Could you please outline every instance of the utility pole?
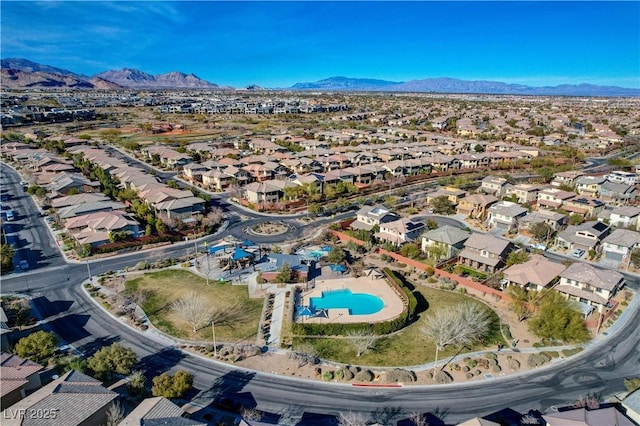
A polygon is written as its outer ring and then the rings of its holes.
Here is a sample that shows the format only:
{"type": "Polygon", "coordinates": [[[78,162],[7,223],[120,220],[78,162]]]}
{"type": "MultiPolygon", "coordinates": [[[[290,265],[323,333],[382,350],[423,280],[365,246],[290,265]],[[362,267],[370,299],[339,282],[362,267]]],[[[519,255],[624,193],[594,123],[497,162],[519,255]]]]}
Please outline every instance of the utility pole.
{"type": "Polygon", "coordinates": [[[92,273],[91,273],[89,261],[87,259],[86,263],[88,272],[89,282],[92,283],[92,273]]]}

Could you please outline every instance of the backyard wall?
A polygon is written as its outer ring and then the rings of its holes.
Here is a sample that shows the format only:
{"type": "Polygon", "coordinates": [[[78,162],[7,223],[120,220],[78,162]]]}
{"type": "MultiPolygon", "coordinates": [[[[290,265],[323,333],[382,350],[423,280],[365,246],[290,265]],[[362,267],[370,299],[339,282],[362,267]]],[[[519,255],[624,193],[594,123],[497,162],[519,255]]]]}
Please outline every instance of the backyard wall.
{"type": "MultiPolygon", "coordinates": [[[[435,268],[435,274],[441,277],[448,278],[455,281],[460,285],[469,289],[473,290],[493,296],[505,301],[510,301],[511,299],[504,293],[500,291],[476,282],[445,271],[441,269],[435,268]]],[[[378,253],[387,255],[397,261],[422,271],[425,271],[428,265],[413,259],[408,258],[396,253],[380,248],[378,248],[378,253]]],[[[364,247],[365,242],[339,231],[331,230],[331,232],[335,235],[342,241],[353,242],[364,247]]]]}

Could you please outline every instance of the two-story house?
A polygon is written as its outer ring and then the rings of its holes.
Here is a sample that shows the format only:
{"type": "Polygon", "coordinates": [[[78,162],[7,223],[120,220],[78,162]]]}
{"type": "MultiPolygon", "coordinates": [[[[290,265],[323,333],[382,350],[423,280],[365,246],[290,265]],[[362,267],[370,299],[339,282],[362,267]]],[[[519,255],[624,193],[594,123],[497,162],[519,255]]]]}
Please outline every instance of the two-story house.
{"type": "Polygon", "coordinates": [[[415,242],[425,230],[425,224],[421,222],[415,221],[408,218],[402,218],[397,220],[380,224],[380,231],[376,235],[377,238],[391,243],[397,246],[401,245],[407,242],[415,242]]]}
{"type": "Polygon", "coordinates": [[[562,209],[570,213],[579,215],[585,218],[594,218],[604,210],[605,204],[600,200],[596,198],[585,196],[579,196],[566,200],[563,204],[562,209]]]}
{"type": "Polygon", "coordinates": [[[485,220],[487,216],[488,208],[499,201],[497,197],[487,194],[473,194],[467,196],[459,201],[457,208],[457,213],[476,219],[485,220]]]}
{"type": "Polygon", "coordinates": [[[604,176],[604,178],[611,182],[621,183],[628,185],[636,185],[638,182],[638,175],[637,173],[621,171],[613,171],[604,176]]]}
{"type": "Polygon", "coordinates": [[[483,272],[495,273],[506,265],[506,260],[509,254],[515,250],[515,246],[509,241],[498,238],[489,234],[484,234],[474,233],[465,241],[463,250],[459,253],[459,261],[464,265],[483,272]]]}
{"type": "Polygon", "coordinates": [[[518,203],[524,204],[529,203],[534,203],[537,199],[538,193],[541,189],[540,185],[528,184],[517,184],[507,188],[506,193],[507,196],[515,195],[517,199],[518,203]]]}
{"type": "Polygon", "coordinates": [[[518,228],[520,219],[527,215],[528,210],[515,203],[507,201],[499,201],[489,207],[488,214],[487,225],[491,228],[496,228],[504,230],[508,232],[518,228]]]}
{"type": "Polygon", "coordinates": [[[506,194],[509,184],[505,178],[494,176],[488,176],[481,180],[480,192],[481,191],[488,194],[494,195],[498,197],[502,197],[506,194]]]}
{"type": "Polygon", "coordinates": [[[616,271],[599,269],[589,264],[580,262],[576,262],[571,265],[564,271],[560,275],[560,283],[554,288],[571,300],[575,300],[593,307],[600,313],[604,313],[611,299],[624,284],[624,279],[623,275],[616,271]]]}
{"type": "Polygon", "coordinates": [[[598,197],[600,194],[600,186],[607,180],[601,176],[581,176],[575,180],[576,186],[576,190],[578,194],[593,197],[598,197]]]}
{"type": "Polygon", "coordinates": [[[603,258],[617,262],[629,261],[631,253],[634,249],[640,247],[640,233],[622,228],[616,229],[603,239],[602,244],[602,248],[603,258]]]}
{"type": "Polygon", "coordinates": [[[352,222],[350,226],[353,229],[371,230],[374,226],[380,226],[381,224],[398,220],[400,217],[383,206],[378,204],[379,205],[367,206],[363,206],[356,214],[356,221],[352,222]]]}
{"type": "Polygon", "coordinates": [[[539,223],[545,223],[551,227],[554,231],[558,231],[563,228],[567,223],[568,218],[566,214],[555,212],[550,210],[540,209],[521,218],[519,222],[520,229],[526,230],[530,230],[533,225],[539,223]]]}
{"type": "Polygon", "coordinates": [[[584,175],[584,173],[577,171],[568,171],[566,172],[560,172],[555,174],[553,179],[550,184],[555,187],[563,186],[570,187],[575,187],[575,180],[584,175]]]}
{"type": "Polygon", "coordinates": [[[592,249],[596,250],[604,239],[611,231],[610,227],[605,223],[596,221],[591,221],[575,226],[568,226],[565,230],[560,232],[556,239],[556,246],[560,248],[571,249],[571,250],[580,249],[587,251],[592,249]]]}
{"type": "Polygon", "coordinates": [[[601,214],[599,218],[602,217],[608,219],[611,226],[615,227],[632,228],[636,230],[640,230],[639,223],[640,225],[640,207],[630,206],[623,206],[610,211],[605,211],[606,215],[601,214]]]}
{"type": "Polygon", "coordinates": [[[471,236],[470,232],[449,225],[445,225],[429,231],[423,235],[421,248],[423,253],[426,253],[429,257],[438,261],[452,258],[457,256],[464,246],[464,242],[471,236]],[[435,247],[439,248],[436,250],[432,249],[435,247]]]}
{"type": "Polygon", "coordinates": [[[576,195],[574,192],[564,191],[557,188],[550,188],[539,191],[537,198],[537,203],[539,207],[554,209],[560,208],[566,201],[576,197],[576,195]]]}
{"type": "Polygon", "coordinates": [[[630,185],[623,183],[605,181],[600,187],[600,198],[604,201],[616,204],[628,204],[636,199],[637,193],[637,189],[635,185],[630,185]]]}
{"type": "Polygon", "coordinates": [[[456,206],[460,202],[458,201],[468,195],[468,192],[454,187],[443,187],[427,194],[426,200],[428,205],[436,198],[443,196],[445,196],[448,198],[452,205],[456,206]]]}

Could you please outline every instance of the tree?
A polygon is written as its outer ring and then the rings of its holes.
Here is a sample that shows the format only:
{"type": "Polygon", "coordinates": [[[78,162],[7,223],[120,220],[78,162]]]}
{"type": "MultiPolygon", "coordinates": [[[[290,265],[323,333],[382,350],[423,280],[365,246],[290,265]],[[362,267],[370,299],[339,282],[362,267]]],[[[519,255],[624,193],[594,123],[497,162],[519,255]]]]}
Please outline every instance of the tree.
{"type": "Polygon", "coordinates": [[[134,371],[128,376],[127,381],[128,379],[127,387],[130,393],[131,394],[137,396],[144,396],[145,394],[146,383],[146,379],[142,371],[134,371]]]}
{"type": "Polygon", "coordinates": [[[65,356],[67,357],[62,357],[55,360],[57,372],[61,375],[71,370],[73,370],[84,373],[87,369],[87,361],[79,356],[65,356]]]}
{"type": "Polygon", "coordinates": [[[548,242],[549,238],[554,234],[554,230],[552,226],[544,222],[539,222],[534,224],[530,227],[530,231],[538,241],[548,242]]]}
{"type": "Polygon", "coordinates": [[[378,340],[378,336],[364,329],[358,330],[351,330],[346,333],[347,340],[356,351],[356,356],[359,357],[365,352],[370,349],[374,347],[377,340],[378,340]]]}
{"type": "Polygon", "coordinates": [[[449,345],[467,345],[484,338],[488,333],[492,324],[492,321],[486,308],[477,303],[467,302],[453,306],[452,308],[441,309],[435,312],[422,329],[422,333],[429,338],[433,340],[436,345],[436,351],[434,369],[434,377],[435,375],[439,352],[449,345]]]}
{"type": "Polygon", "coordinates": [[[186,321],[193,326],[193,331],[195,334],[199,327],[207,323],[211,318],[212,313],[209,302],[194,291],[192,291],[173,303],[173,309],[186,321]]]}
{"type": "Polygon", "coordinates": [[[157,397],[161,396],[167,398],[180,398],[193,388],[193,375],[184,370],[179,370],[172,376],[167,373],[163,373],[160,375],[153,378],[152,395],[157,397]]]}
{"type": "Polygon", "coordinates": [[[580,312],[575,308],[571,302],[564,298],[562,294],[553,290],[549,290],[544,296],[540,298],[540,308],[536,316],[530,320],[529,327],[532,332],[538,337],[552,340],[572,343],[585,341],[589,339],[590,335],[580,312]]]}
{"type": "Polygon", "coordinates": [[[285,262],[279,272],[276,278],[277,281],[283,283],[288,283],[293,282],[294,278],[294,274],[292,269],[291,268],[288,263],[285,262]]]}
{"type": "Polygon", "coordinates": [[[365,426],[369,423],[367,419],[362,413],[355,413],[350,411],[346,413],[340,413],[338,417],[338,426],[365,426]]]}
{"type": "Polygon", "coordinates": [[[409,419],[414,426],[428,426],[428,423],[423,413],[415,412],[413,412],[409,417],[409,419]]]}
{"type": "Polygon", "coordinates": [[[454,213],[454,209],[449,198],[445,195],[439,196],[430,200],[429,204],[430,208],[432,208],[434,213],[439,214],[444,214],[446,215],[454,213]]]}
{"type": "Polygon", "coordinates": [[[52,332],[36,331],[27,336],[20,339],[15,346],[14,351],[20,357],[29,359],[35,362],[39,362],[52,356],[55,352],[57,347],[58,341],[57,337],[52,332]]]}
{"type": "Polygon", "coordinates": [[[328,261],[335,264],[339,264],[345,261],[347,256],[346,252],[340,247],[333,247],[329,253],[328,252],[327,259],[328,261]]]}
{"type": "Polygon", "coordinates": [[[119,374],[126,375],[130,373],[132,368],[137,362],[137,356],[132,350],[123,346],[116,342],[107,347],[103,347],[88,359],[88,367],[95,373],[98,378],[104,378],[111,379],[114,372],[119,374]]]}
{"type": "Polygon", "coordinates": [[[640,248],[633,249],[630,255],[630,259],[631,263],[635,266],[640,266],[640,248]]]}
{"type": "Polygon", "coordinates": [[[438,226],[438,222],[434,219],[430,218],[425,223],[426,228],[430,230],[437,229],[439,225],[438,226]]]}
{"type": "Polygon", "coordinates": [[[529,253],[523,250],[519,250],[521,251],[514,251],[509,254],[506,261],[506,266],[508,267],[513,265],[520,264],[527,262],[529,259],[529,253]]]}
{"type": "Polygon", "coordinates": [[[531,317],[531,315],[535,312],[536,304],[539,294],[537,291],[528,291],[517,285],[512,285],[507,288],[506,293],[511,299],[511,308],[518,318],[518,321],[523,321],[531,317]]]}
{"type": "Polygon", "coordinates": [[[636,377],[634,378],[628,378],[624,379],[624,385],[626,390],[631,393],[638,389],[640,389],[640,377],[636,377]]]}
{"type": "Polygon", "coordinates": [[[3,274],[9,272],[13,269],[14,249],[12,245],[6,244],[0,244],[0,269],[3,274]]]}
{"type": "Polygon", "coordinates": [[[578,225],[583,223],[584,222],[584,218],[580,215],[575,213],[573,214],[571,214],[568,219],[568,224],[571,225],[578,225]]]}
{"type": "Polygon", "coordinates": [[[400,249],[400,254],[403,256],[408,257],[413,259],[417,258],[420,254],[421,252],[421,248],[415,243],[405,243],[400,249]]]}
{"type": "Polygon", "coordinates": [[[111,403],[106,413],[107,419],[106,426],[116,426],[120,424],[124,418],[124,410],[118,401],[111,403]]]}
{"type": "Polygon", "coordinates": [[[444,243],[435,242],[430,244],[425,247],[425,251],[427,252],[428,257],[437,260],[443,259],[447,256],[449,251],[447,247],[444,243]]]}

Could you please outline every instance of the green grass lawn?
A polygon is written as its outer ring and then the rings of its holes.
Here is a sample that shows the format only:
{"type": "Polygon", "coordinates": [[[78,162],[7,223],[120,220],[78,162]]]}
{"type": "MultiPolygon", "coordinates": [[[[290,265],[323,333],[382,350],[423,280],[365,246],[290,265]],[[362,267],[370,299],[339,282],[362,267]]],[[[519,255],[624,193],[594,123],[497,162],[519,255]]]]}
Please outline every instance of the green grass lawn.
{"type": "MultiPolygon", "coordinates": [[[[428,305],[427,310],[420,313],[417,321],[396,333],[378,340],[374,349],[356,357],[356,352],[347,340],[338,338],[294,338],[294,350],[310,345],[314,347],[318,356],[324,359],[350,364],[377,366],[409,366],[432,362],[435,358],[435,346],[432,341],[422,335],[421,330],[424,324],[429,320],[430,312],[437,309],[443,309],[467,301],[475,301],[471,297],[456,293],[424,287],[417,287],[416,291],[422,294],[428,305]]],[[[499,321],[497,315],[492,311],[496,326],[487,340],[487,347],[496,347],[498,343],[504,343],[500,334],[498,325],[499,321]]],[[[458,348],[448,347],[438,355],[440,359],[457,354],[458,348]]],[[[483,345],[478,345],[472,348],[463,348],[464,352],[480,349],[483,345]]]]}
{"type": "Polygon", "coordinates": [[[263,304],[263,299],[248,299],[247,286],[232,286],[229,282],[223,283],[212,281],[208,287],[205,280],[187,271],[170,270],[158,272],[148,273],[140,277],[125,282],[125,292],[130,293],[142,290],[148,291],[149,295],[142,307],[154,326],[163,331],[176,337],[193,340],[212,341],[212,330],[210,326],[205,326],[193,334],[191,325],[180,317],[172,307],[172,303],[190,291],[195,291],[203,297],[210,301],[211,308],[218,313],[219,317],[215,324],[216,338],[218,342],[238,342],[243,341],[254,343],[258,330],[258,326],[263,304]]]}

